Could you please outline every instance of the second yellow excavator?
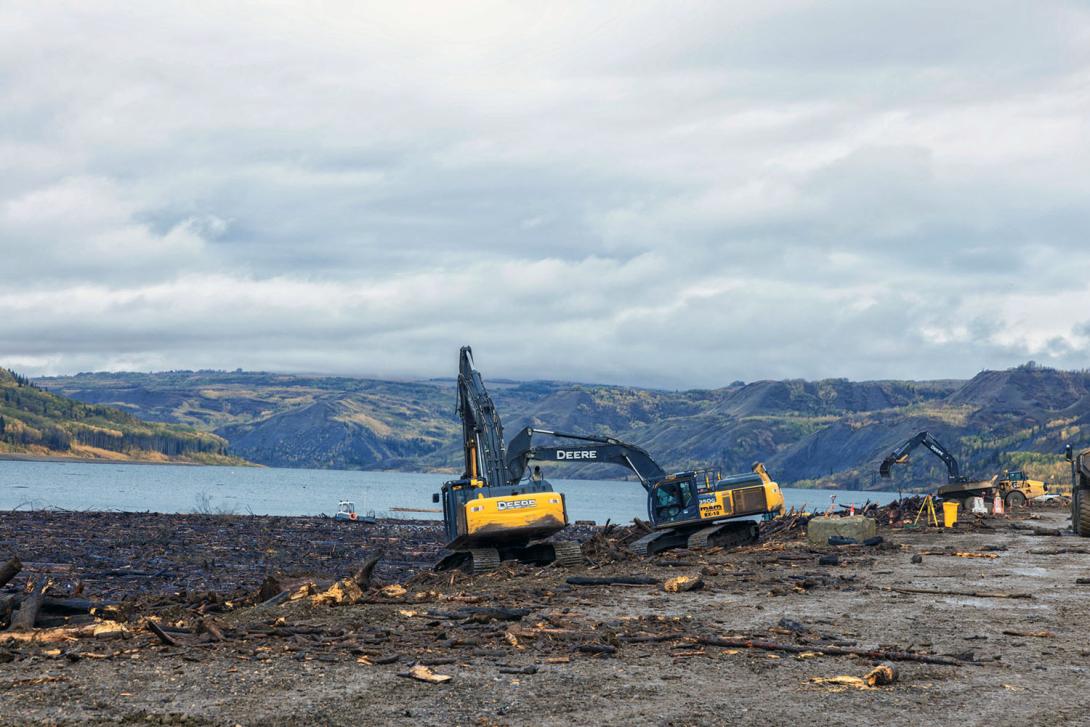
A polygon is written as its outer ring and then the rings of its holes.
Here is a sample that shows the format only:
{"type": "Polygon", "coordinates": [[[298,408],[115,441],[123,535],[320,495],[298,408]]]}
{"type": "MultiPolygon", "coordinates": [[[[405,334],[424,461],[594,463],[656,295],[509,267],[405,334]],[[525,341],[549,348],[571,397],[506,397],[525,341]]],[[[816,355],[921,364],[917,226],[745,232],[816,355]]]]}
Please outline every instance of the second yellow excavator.
{"type": "Polygon", "coordinates": [[[640,555],[650,555],[667,549],[738,545],[756,541],[759,527],[752,517],[783,512],[784,500],[778,484],[771,479],[761,463],[753,464],[752,472],[722,477],[714,470],[692,470],[667,474],[643,448],[614,438],[572,434],[528,427],[511,440],[507,453],[508,482],[518,483],[522,479],[530,461],[556,462],[575,461],[621,465],[636,474],[648,495],[648,514],[652,531],[628,547],[640,555]],[[543,435],[562,442],[548,445],[534,445],[534,435],[543,435]]]}

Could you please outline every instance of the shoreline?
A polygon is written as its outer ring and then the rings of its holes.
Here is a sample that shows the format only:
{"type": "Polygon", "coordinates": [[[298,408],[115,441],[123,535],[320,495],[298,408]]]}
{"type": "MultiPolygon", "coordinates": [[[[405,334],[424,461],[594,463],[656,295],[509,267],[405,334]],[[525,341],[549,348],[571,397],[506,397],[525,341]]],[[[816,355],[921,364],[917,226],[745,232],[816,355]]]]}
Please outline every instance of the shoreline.
{"type": "MultiPolygon", "coordinates": [[[[239,467],[273,470],[396,474],[413,475],[442,475],[455,476],[454,472],[437,469],[427,470],[410,470],[392,469],[285,467],[278,467],[250,462],[242,464],[211,464],[199,462],[142,460],[113,460],[107,459],[41,455],[21,453],[0,453],[0,461],[52,462],[92,464],[173,465],[200,467],[239,467]]],[[[880,494],[912,496],[926,493],[929,488],[905,488],[900,491],[894,490],[857,490],[839,487],[818,487],[779,482],[781,488],[819,493],[830,493],[849,492],[863,494],[880,494]]],[[[625,482],[638,483],[635,479],[615,478],[554,477],[549,480],[555,483],[572,482],[625,482]]]]}
{"type": "Polygon", "coordinates": [[[0,453],[0,461],[17,461],[51,463],[51,462],[93,464],[156,465],[178,465],[199,467],[228,466],[238,466],[236,465],[211,465],[203,463],[175,461],[136,460],[130,459],[118,460],[98,458],[51,456],[17,453],[0,453]]]}
{"type": "Polygon", "coordinates": [[[6,453],[0,453],[0,461],[13,461],[51,463],[104,464],[137,465],[169,465],[195,467],[241,467],[266,468],[266,466],[254,463],[236,464],[214,464],[199,462],[167,460],[166,461],[139,459],[115,459],[40,455],[24,453],[6,453]]]}

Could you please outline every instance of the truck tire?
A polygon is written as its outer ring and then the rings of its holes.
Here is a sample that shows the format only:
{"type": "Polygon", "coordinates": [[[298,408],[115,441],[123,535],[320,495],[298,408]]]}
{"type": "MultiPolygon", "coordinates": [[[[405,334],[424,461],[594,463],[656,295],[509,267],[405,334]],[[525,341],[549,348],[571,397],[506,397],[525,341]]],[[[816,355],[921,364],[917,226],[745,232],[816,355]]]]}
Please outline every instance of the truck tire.
{"type": "Polygon", "coordinates": [[[1090,497],[1087,497],[1086,490],[1076,487],[1073,492],[1072,509],[1072,527],[1076,535],[1083,537],[1090,537],[1090,497]]]}
{"type": "Polygon", "coordinates": [[[1018,491],[1013,491],[1008,493],[1005,499],[1006,508],[1021,507],[1026,507],[1027,499],[1023,493],[1018,491]]]}

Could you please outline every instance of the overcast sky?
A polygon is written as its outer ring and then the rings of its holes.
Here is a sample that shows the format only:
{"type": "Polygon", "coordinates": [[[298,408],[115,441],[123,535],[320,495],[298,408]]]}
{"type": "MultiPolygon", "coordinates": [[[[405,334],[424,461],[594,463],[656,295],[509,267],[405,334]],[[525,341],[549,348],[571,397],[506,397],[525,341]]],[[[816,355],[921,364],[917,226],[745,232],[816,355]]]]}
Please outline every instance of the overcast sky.
{"type": "Polygon", "coordinates": [[[1027,361],[1083,369],[1090,362],[1090,8],[1078,2],[748,2],[414,3],[0,2],[0,364],[34,375],[108,369],[228,368],[407,376],[453,375],[459,344],[471,343],[486,377],[545,378],[683,387],[782,377],[956,378],[1027,361]]]}

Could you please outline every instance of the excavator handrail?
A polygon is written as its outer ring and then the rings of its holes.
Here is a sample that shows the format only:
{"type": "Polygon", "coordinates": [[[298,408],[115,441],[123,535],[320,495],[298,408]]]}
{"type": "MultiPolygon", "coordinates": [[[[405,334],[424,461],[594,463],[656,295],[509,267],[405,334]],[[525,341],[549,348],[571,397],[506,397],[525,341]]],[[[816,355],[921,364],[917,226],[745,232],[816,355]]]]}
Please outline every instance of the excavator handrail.
{"type": "Polygon", "coordinates": [[[577,461],[582,460],[608,463],[626,467],[638,477],[645,490],[650,491],[653,483],[663,479],[667,474],[646,450],[636,445],[630,444],[616,438],[568,433],[530,427],[526,427],[515,436],[508,445],[507,462],[507,480],[511,485],[521,481],[531,460],[552,461],[577,461]],[[533,439],[535,434],[546,435],[554,438],[578,441],[585,444],[563,446],[534,446],[533,439]]]}

